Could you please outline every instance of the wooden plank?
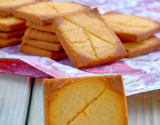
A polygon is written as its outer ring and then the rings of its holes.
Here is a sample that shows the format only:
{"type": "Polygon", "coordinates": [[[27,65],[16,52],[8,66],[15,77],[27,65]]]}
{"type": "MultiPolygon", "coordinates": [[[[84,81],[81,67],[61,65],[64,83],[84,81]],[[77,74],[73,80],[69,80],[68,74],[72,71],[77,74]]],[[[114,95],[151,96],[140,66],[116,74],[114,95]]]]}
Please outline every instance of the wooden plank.
{"type": "MultiPolygon", "coordinates": [[[[127,97],[128,116],[128,119],[129,125],[159,125],[160,123],[160,90],[154,90],[156,91],[145,92],[147,93],[142,93],[130,96],[127,97]]],[[[42,78],[37,78],[35,82],[35,84],[33,88],[33,92],[31,104],[30,108],[30,112],[29,116],[28,125],[44,125],[44,121],[43,106],[43,99],[42,78]]]]}
{"type": "Polygon", "coordinates": [[[128,124],[131,125],[135,125],[136,117],[137,119],[136,114],[136,105],[135,107],[136,103],[135,100],[136,96],[134,95],[127,97],[127,107],[129,108],[127,108],[129,116],[128,117],[128,124]]]}
{"type": "Polygon", "coordinates": [[[136,100],[135,98],[136,103],[135,107],[136,105],[136,115],[137,119],[136,117],[137,123],[137,125],[145,125],[145,121],[146,111],[146,94],[145,93],[141,93],[137,95],[136,96],[136,100]]]}
{"type": "Polygon", "coordinates": [[[135,95],[134,95],[127,97],[128,109],[128,113],[129,125],[159,125],[160,123],[160,90],[154,90],[156,91],[145,92],[147,93],[142,93],[135,95]]]}
{"type": "Polygon", "coordinates": [[[154,108],[153,106],[154,110],[154,113],[155,125],[159,125],[160,123],[160,90],[156,90],[154,93],[154,98],[153,96],[154,100],[154,108]]]}
{"type": "Polygon", "coordinates": [[[24,125],[26,121],[26,116],[27,116],[29,100],[30,96],[31,86],[31,79],[28,77],[15,75],[7,74],[0,74],[0,125],[24,125]]]}
{"type": "Polygon", "coordinates": [[[149,91],[151,92],[147,92],[146,95],[146,125],[154,125],[155,124],[154,113],[154,91],[149,91]]]}
{"type": "Polygon", "coordinates": [[[44,125],[44,120],[43,105],[43,89],[42,84],[43,78],[36,78],[35,82],[34,82],[32,94],[31,103],[30,108],[28,121],[28,125],[44,125]]]}

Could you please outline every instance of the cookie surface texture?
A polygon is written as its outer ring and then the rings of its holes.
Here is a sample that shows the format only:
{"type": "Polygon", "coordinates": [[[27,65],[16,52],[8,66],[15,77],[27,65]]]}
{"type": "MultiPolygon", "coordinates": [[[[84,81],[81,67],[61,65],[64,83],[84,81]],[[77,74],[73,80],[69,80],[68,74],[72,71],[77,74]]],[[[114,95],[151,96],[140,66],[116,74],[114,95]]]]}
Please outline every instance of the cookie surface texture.
{"type": "Polygon", "coordinates": [[[112,26],[112,27],[116,34],[119,38],[120,39],[125,42],[139,42],[147,38],[160,31],[160,23],[152,20],[148,18],[145,18],[132,15],[122,14],[105,14],[101,16],[112,26]]]}
{"type": "Polygon", "coordinates": [[[56,34],[68,56],[76,68],[84,68],[91,67],[111,62],[119,60],[125,57],[125,50],[121,42],[117,37],[111,28],[108,24],[101,16],[98,12],[97,10],[86,9],[86,10],[64,15],[61,17],[56,17],[54,25],[55,30],[56,34]]]}
{"type": "Polygon", "coordinates": [[[128,125],[126,101],[124,91],[122,80],[122,78],[119,74],[119,76],[99,76],[81,77],[73,78],[51,79],[47,79],[43,81],[43,87],[44,111],[45,125],[128,125]]]}
{"type": "Polygon", "coordinates": [[[54,19],[54,17],[59,15],[60,14],[72,12],[80,10],[84,8],[88,8],[88,6],[87,6],[72,2],[58,1],[53,1],[49,2],[42,2],[30,5],[17,9],[15,13],[15,16],[23,19],[28,20],[33,22],[38,23],[41,25],[46,25],[48,23],[53,23],[54,19]]]}

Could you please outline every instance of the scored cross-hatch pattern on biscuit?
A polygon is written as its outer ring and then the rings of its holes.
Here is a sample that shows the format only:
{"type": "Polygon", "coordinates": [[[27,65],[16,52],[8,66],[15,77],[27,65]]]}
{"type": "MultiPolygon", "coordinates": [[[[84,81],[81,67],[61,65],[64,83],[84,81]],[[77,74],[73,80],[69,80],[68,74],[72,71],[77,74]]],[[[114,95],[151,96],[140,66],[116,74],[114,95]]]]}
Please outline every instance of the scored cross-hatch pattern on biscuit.
{"type": "MultiPolygon", "coordinates": [[[[96,35],[91,32],[90,32],[87,30],[83,28],[78,25],[77,25],[74,23],[63,18],[63,20],[68,22],[73,28],[74,29],[75,27],[75,31],[74,32],[76,32],[76,28],[77,29],[82,32],[83,32],[83,35],[86,36],[86,40],[82,42],[83,41],[78,41],[78,42],[76,41],[72,42],[74,41],[70,41],[70,43],[79,43],[81,44],[86,43],[86,45],[88,41],[89,41],[91,49],[93,50],[94,54],[94,55],[96,58],[100,58],[99,56],[102,54],[106,53],[106,51],[103,50],[107,50],[102,48],[106,48],[108,49],[107,51],[108,54],[113,50],[114,46],[114,45],[109,42],[105,42],[107,41],[102,39],[101,38],[96,36],[96,35]],[[103,46],[98,46],[101,45],[102,42],[103,46]],[[100,48],[102,49],[99,49],[100,48]]],[[[74,34],[76,33],[72,33],[74,34]]]]}
{"type": "MultiPolygon", "coordinates": [[[[96,35],[84,28],[80,26],[65,18],[66,20],[75,25],[82,28],[84,32],[84,33],[88,39],[86,39],[90,41],[90,45],[93,51],[96,58],[98,58],[98,54],[97,54],[95,49],[94,46],[94,45],[87,32],[91,33],[91,34],[100,39],[110,44],[111,44],[111,46],[115,45],[111,42],[109,42],[96,35]]],[[[52,6],[55,10],[58,14],[60,12],[53,6],[52,6]]],[[[87,42],[87,41],[86,40],[86,42],[87,42]]]]}
{"type": "Polygon", "coordinates": [[[100,92],[98,96],[94,98],[93,98],[88,104],[86,100],[86,104],[87,103],[81,111],[79,111],[79,113],[73,117],[70,121],[68,121],[67,125],[71,125],[69,124],[73,121],[82,113],[87,117],[87,113],[86,115],[84,111],[95,101],[104,93],[106,89],[106,84],[105,87],[102,91],[103,92],[100,92]]]}
{"type": "MultiPolygon", "coordinates": [[[[91,24],[91,22],[90,22],[87,24],[84,25],[86,26],[83,26],[79,23],[77,23],[74,21],[73,20],[73,17],[77,15],[76,14],[74,15],[69,16],[72,18],[72,19],[68,19],[70,18],[66,16],[63,16],[63,18],[76,25],[82,28],[98,38],[102,40],[115,46],[115,44],[112,38],[108,38],[110,37],[108,36],[111,35],[109,36],[113,37],[113,34],[110,33],[110,29],[109,31],[108,28],[102,21],[97,18],[94,17],[92,18],[92,16],[87,13],[84,13],[83,11],[83,15],[85,15],[88,19],[88,17],[91,18],[95,20],[96,22],[96,23],[91,24]],[[92,31],[85,27],[87,26],[92,26],[90,28],[93,26],[98,26],[93,30],[106,31],[104,32],[108,31],[106,32],[110,35],[108,35],[107,38],[104,38],[104,35],[103,37],[101,33],[101,36],[100,36],[95,33],[93,32],[95,31],[92,31]],[[99,23],[102,25],[97,25],[99,23]],[[100,21],[98,22],[96,21],[100,21]],[[105,30],[103,30],[104,28],[105,30]]],[[[85,23],[87,23],[82,20],[81,22],[85,23]]],[[[81,17],[80,19],[79,17],[79,22],[80,22],[81,17]]]]}
{"type": "Polygon", "coordinates": [[[114,20],[113,22],[112,18],[110,19],[111,18],[107,16],[109,15],[102,15],[102,16],[107,22],[120,25],[124,26],[141,28],[146,28],[150,27],[152,23],[154,23],[152,20],[146,19],[140,17],[136,17],[136,20],[135,17],[130,18],[127,20],[121,22],[114,20]],[[138,22],[137,23],[131,24],[130,23],[134,21],[138,22]],[[138,23],[142,24],[137,26],[138,23]],[[144,23],[145,21],[147,24],[144,23]],[[144,22],[142,23],[140,22],[144,22]]]}
{"type": "MultiPolygon", "coordinates": [[[[100,49],[98,49],[96,48],[96,43],[99,42],[98,44],[101,45],[100,41],[103,41],[95,36],[94,35],[92,36],[93,35],[86,31],[86,35],[87,35],[89,41],[90,41],[91,47],[93,50],[95,54],[96,57],[99,58],[99,55],[101,55],[101,53],[99,52],[101,50],[102,51],[105,46],[108,50],[107,50],[108,53],[110,53],[110,51],[112,51],[112,47],[113,47],[113,45],[108,43],[108,45],[106,45],[106,44],[104,45],[104,43],[103,43],[103,47],[101,46],[101,47],[99,47],[100,49]],[[94,40],[97,40],[97,42],[95,42],[94,40]],[[95,37],[95,39],[93,37],[95,37]],[[97,39],[96,38],[97,38],[97,39]],[[94,39],[94,40],[93,40],[94,39]],[[97,39],[98,39],[98,40],[97,39]],[[99,41],[100,40],[100,41],[99,41]]],[[[104,41],[103,42],[104,42],[104,41]]]]}
{"type": "Polygon", "coordinates": [[[114,46],[112,44],[108,43],[103,40],[102,40],[90,33],[84,29],[66,20],[62,18],[63,22],[63,30],[64,34],[66,37],[71,35],[73,37],[69,39],[69,42],[77,47],[82,46],[83,50],[84,51],[89,52],[92,56],[93,54],[94,53],[95,58],[99,58],[100,55],[106,53],[106,47],[108,49],[107,51],[108,55],[112,50],[114,46]],[[80,33],[81,35],[80,37],[76,37],[79,36],[80,33]],[[85,43],[85,45],[83,48],[83,44],[85,43]],[[92,50],[92,51],[89,50],[93,49],[92,50]],[[80,45],[75,45],[78,44],[80,45]],[[89,43],[89,47],[88,45],[89,43]],[[105,49],[103,49],[104,47],[105,49]]]}
{"type": "MultiPolygon", "coordinates": [[[[85,108],[82,108],[79,112],[78,110],[78,114],[77,113],[73,118],[68,121],[66,125],[68,125],[78,117],[79,114],[80,116],[81,112],[82,114],[83,112],[86,117],[88,115],[85,115],[85,112],[84,111],[95,101],[104,93],[106,89],[107,89],[106,84],[103,83],[104,87],[102,91],[100,92],[99,93],[96,97],[94,97],[90,102],[86,102],[88,101],[84,99],[86,103],[87,104],[83,107],[85,108]]],[[[63,86],[63,88],[71,84],[73,82],[69,81],[68,83],[63,86]]],[[[51,98],[50,101],[54,99],[52,98],[51,98]]]]}
{"type": "MultiPolygon", "coordinates": [[[[97,35],[96,34],[86,29],[85,27],[83,27],[71,21],[71,20],[67,19],[67,18],[63,17],[64,19],[68,20],[70,22],[84,29],[93,35],[96,36],[98,38],[107,42],[110,43],[110,44],[115,45],[113,42],[107,41],[99,36],[97,35]]],[[[57,13],[59,13],[59,11],[54,6],[52,6],[57,13]]],[[[91,16],[88,14],[86,13],[85,14],[87,14],[88,16],[91,16]]],[[[104,27],[101,27],[101,28],[104,28],[104,27]]],[[[49,4],[48,4],[49,5],[49,4]]],[[[103,24],[104,24],[104,23],[103,24]]],[[[106,28],[106,27],[105,28],[106,28]]]]}
{"type": "Polygon", "coordinates": [[[96,52],[94,46],[93,48],[93,43],[92,43],[90,38],[89,37],[87,33],[85,33],[86,36],[90,42],[90,45],[94,53],[96,58],[98,58],[98,56],[96,52]]]}
{"type": "MultiPolygon", "coordinates": [[[[74,115],[73,118],[72,118],[64,124],[69,125],[70,123],[71,122],[76,119],[79,115],[79,114],[84,113],[85,110],[94,102],[100,97],[101,97],[101,96],[105,91],[107,88],[107,87],[106,83],[104,83],[103,79],[101,83],[98,83],[101,85],[97,85],[100,87],[100,91],[97,91],[94,96],[93,96],[91,100],[89,100],[86,98],[83,99],[85,102],[86,103],[83,108],[79,109],[79,112],[78,110],[77,114],[74,115]]],[[[73,81],[70,81],[70,80],[66,82],[61,89],[66,87],[72,84],[73,81]]],[[[56,93],[55,95],[48,98],[50,103],[52,101],[54,100],[54,96],[56,96],[56,93]]],[[[91,90],[93,91],[93,87],[91,90]]],[[[97,88],[96,85],[95,87],[97,88]]],[[[81,93],[83,90],[82,88],[82,90],[81,93]]]]}

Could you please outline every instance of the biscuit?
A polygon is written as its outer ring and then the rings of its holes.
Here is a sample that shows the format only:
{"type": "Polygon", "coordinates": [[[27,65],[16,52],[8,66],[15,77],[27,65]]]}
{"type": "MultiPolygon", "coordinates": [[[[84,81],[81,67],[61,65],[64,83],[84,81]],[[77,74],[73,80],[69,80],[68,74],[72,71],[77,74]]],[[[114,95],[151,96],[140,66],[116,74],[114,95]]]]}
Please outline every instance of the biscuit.
{"type": "Polygon", "coordinates": [[[51,1],[49,0],[4,0],[0,1],[0,16],[3,17],[13,16],[14,12],[17,8],[25,6],[31,4],[42,1],[51,1]]]}
{"type": "Polygon", "coordinates": [[[160,39],[154,36],[152,36],[138,43],[129,43],[123,42],[123,44],[125,48],[125,49],[127,52],[127,58],[131,58],[141,55],[145,54],[152,51],[156,50],[160,48],[160,39]]]}
{"type": "Polygon", "coordinates": [[[26,29],[21,29],[19,30],[7,32],[0,31],[0,38],[9,38],[17,36],[22,36],[24,33],[26,29]]]}
{"type": "Polygon", "coordinates": [[[56,60],[67,57],[66,53],[63,51],[57,52],[49,51],[41,49],[27,45],[23,42],[22,43],[20,47],[19,46],[19,51],[30,55],[40,56],[44,57],[48,57],[54,60],[56,60]]]}
{"type": "Polygon", "coordinates": [[[35,2],[39,0],[2,0],[4,1],[0,1],[0,16],[3,17],[13,16],[14,11],[18,8],[29,4],[35,3],[35,2]]]}
{"type": "Polygon", "coordinates": [[[21,37],[13,37],[8,39],[0,38],[0,48],[6,47],[9,46],[14,45],[21,42],[21,37]]]}
{"type": "Polygon", "coordinates": [[[160,31],[160,23],[147,18],[140,17],[132,15],[120,14],[109,14],[107,13],[101,16],[112,26],[112,27],[116,34],[119,38],[120,39],[125,42],[139,42],[147,38],[160,31]]]}
{"type": "Polygon", "coordinates": [[[24,29],[25,27],[25,21],[14,17],[8,17],[6,18],[0,17],[0,31],[11,31],[15,30],[24,29]]]}
{"type": "Polygon", "coordinates": [[[62,48],[61,44],[50,43],[48,42],[42,41],[31,39],[23,39],[25,43],[26,44],[30,46],[35,47],[46,50],[53,51],[60,51],[62,48]]]}
{"type": "Polygon", "coordinates": [[[82,77],[72,78],[50,79],[45,79],[43,82],[43,92],[44,112],[44,117],[45,125],[128,125],[127,108],[126,99],[122,80],[122,76],[118,75],[108,75],[106,76],[94,76],[82,77]]]}
{"type": "Polygon", "coordinates": [[[28,28],[25,33],[24,35],[26,38],[30,38],[42,41],[44,41],[52,43],[60,43],[58,38],[57,38],[56,34],[43,31],[37,30],[32,28],[28,28]]]}
{"type": "Polygon", "coordinates": [[[53,23],[54,19],[54,17],[59,15],[59,14],[71,12],[76,11],[82,10],[84,8],[89,8],[89,6],[78,4],[73,2],[59,1],[52,1],[50,2],[42,2],[30,5],[23,7],[20,8],[16,10],[15,15],[16,17],[31,21],[37,23],[41,25],[45,25],[49,23],[53,23]]]}
{"type": "Polygon", "coordinates": [[[55,33],[55,31],[53,27],[53,24],[45,25],[44,26],[34,22],[30,21],[27,20],[25,25],[31,28],[38,29],[36,30],[44,31],[48,32],[55,33]]]}
{"type": "Polygon", "coordinates": [[[60,41],[65,51],[73,64],[76,68],[84,68],[91,67],[103,64],[108,63],[119,60],[125,57],[125,50],[121,42],[107,23],[101,16],[96,9],[92,10],[90,9],[86,9],[86,10],[64,15],[61,17],[56,17],[55,19],[54,26],[56,34],[60,41]]]}

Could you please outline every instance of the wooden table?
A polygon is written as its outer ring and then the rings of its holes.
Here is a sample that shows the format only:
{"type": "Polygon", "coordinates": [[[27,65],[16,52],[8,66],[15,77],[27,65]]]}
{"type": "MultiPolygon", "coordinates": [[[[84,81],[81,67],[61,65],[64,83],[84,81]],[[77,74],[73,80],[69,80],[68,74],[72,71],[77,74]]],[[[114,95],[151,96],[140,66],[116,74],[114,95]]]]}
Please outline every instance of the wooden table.
{"type": "MultiPolygon", "coordinates": [[[[23,76],[12,75],[8,74],[0,74],[0,125],[44,125],[43,103],[42,78],[31,79],[31,78],[23,76]]],[[[155,90],[157,91],[152,91],[145,93],[138,94],[130,96],[127,97],[128,109],[128,115],[129,125],[160,125],[160,90],[155,90]]]]}

